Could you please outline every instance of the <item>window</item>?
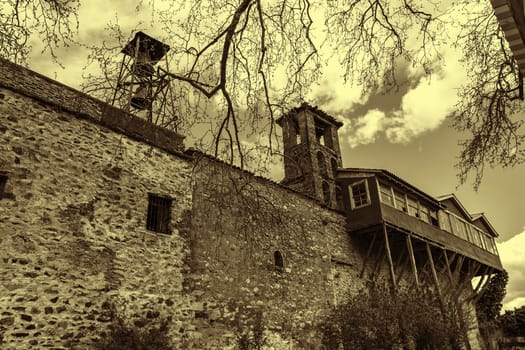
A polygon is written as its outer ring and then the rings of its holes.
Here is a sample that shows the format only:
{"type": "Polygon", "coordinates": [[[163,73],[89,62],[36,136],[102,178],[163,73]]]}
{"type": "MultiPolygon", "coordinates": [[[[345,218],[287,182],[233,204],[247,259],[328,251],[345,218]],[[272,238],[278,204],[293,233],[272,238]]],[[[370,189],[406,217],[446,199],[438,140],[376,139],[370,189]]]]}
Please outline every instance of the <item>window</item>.
{"type": "Polygon", "coordinates": [[[396,191],[394,191],[395,202],[395,206],[396,208],[405,212],[407,212],[406,199],[404,194],[400,192],[396,191]]]}
{"type": "Polygon", "coordinates": [[[325,204],[329,205],[330,203],[330,190],[329,185],[327,182],[323,181],[322,186],[323,196],[323,200],[325,204]]]}
{"type": "Polygon", "coordinates": [[[331,165],[332,171],[332,175],[335,179],[337,173],[337,169],[338,167],[336,159],[332,158],[331,159],[330,161],[331,165]]]}
{"type": "Polygon", "coordinates": [[[274,265],[277,271],[282,271],[284,270],[284,260],[282,255],[280,251],[275,251],[274,254],[274,265]]]}
{"type": "Polygon", "coordinates": [[[5,175],[0,174],[0,200],[3,197],[7,181],[8,177],[5,175]]]}
{"type": "Polygon", "coordinates": [[[317,152],[317,157],[318,165],[320,173],[323,177],[327,177],[327,168],[324,154],[320,151],[317,152]]]}
{"type": "Polygon", "coordinates": [[[351,196],[351,203],[352,209],[356,209],[370,204],[370,199],[369,195],[367,181],[363,180],[350,185],[349,188],[351,196]]]}
{"type": "Polygon", "coordinates": [[[430,210],[430,216],[431,224],[434,226],[439,227],[439,225],[437,213],[435,210],[430,210]]]}
{"type": "Polygon", "coordinates": [[[167,198],[160,197],[150,194],[149,197],[148,209],[147,218],[146,228],[149,230],[161,233],[169,234],[170,213],[171,205],[172,200],[167,198]]]}
{"type": "Polygon", "coordinates": [[[337,207],[340,210],[344,210],[343,194],[341,188],[338,186],[336,186],[335,191],[337,207]]]}
{"type": "Polygon", "coordinates": [[[382,202],[391,206],[394,207],[394,199],[392,191],[390,186],[385,185],[380,183],[379,186],[380,186],[380,190],[381,200],[382,202]]]}
{"type": "Polygon", "coordinates": [[[419,214],[418,203],[417,201],[409,197],[407,197],[408,209],[408,214],[411,216],[418,217],[419,219],[420,215],[419,214]]]}
{"type": "Polygon", "coordinates": [[[420,204],[420,219],[425,222],[428,223],[430,223],[430,215],[429,210],[427,207],[420,204]]]}
{"type": "Polygon", "coordinates": [[[445,212],[441,210],[438,213],[440,227],[444,230],[452,233],[449,216],[448,213],[445,212]]]}

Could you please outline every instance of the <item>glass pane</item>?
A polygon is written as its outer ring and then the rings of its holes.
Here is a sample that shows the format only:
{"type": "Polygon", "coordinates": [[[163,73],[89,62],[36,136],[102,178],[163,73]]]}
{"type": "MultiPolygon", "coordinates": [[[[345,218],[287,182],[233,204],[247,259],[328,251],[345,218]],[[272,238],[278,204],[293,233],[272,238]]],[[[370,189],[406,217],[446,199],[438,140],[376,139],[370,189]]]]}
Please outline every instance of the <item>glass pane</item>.
{"type": "Polygon", "coordinates": [[[395,204],[397,209],[402,210],[406,212],[407,211],[405,198],[404,194],[397,191],[394,192],[395,200],[395,204]]]}
{"type": "Polygon", "coordinates": [[[418,209],[418,205],[417,202],[413,199],[409,197],[408,198],[408,214],[415,217],[419,217],[418,209]]]}
{"type": "Polygon", "coordinates": [[[392,194],[391,189],[390,187],[383,184],[380,184],[380,190],[381,200],[382,202],[391,206],[394,206],[394,202],[392,194]]]}
{"type": "Polygon", "coordinates": [[[439,224],[442,229],[448,232],[451,232],[450,222],[449,221],[449,217],[447,213],[443,211],[440,210],[438,213],[439,219],[439,224]]]}

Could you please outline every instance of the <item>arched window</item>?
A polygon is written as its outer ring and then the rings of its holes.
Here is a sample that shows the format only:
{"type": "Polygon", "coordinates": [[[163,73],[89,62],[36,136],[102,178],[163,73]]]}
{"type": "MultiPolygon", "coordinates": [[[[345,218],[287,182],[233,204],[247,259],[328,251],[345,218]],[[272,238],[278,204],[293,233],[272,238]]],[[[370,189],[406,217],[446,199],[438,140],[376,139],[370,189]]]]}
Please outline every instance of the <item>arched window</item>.
{"type": "Polygon", "coordinates": [[[335,191],[336,197],[337,209],[342,210],[344,210],[344,206],[342,189],[338,186],[336,186],[335,191]]]}
{"type": "Polygon", "coordinates": [[[324,180],[322,184],[323,198],[323,202],[328,205],[330,204],[330,191],[329,184],[325,181],[324,180]]]}
{"type": "Polygon", "coordinates": [[[321,176],[326,177],[327,177],[327,168],[324,154],[320,151],[318,151],[317,154],[318,165],[321,176]]]}
{"type": "Polygon", "coordinates": [[[331,157],[330,163],[331,161],[332,175],[335,179],[337,173],[337,169],[338,167],[336,159],[332,158],[331,157]]]}
{"type": "Polygon", "coordinates": [[[274,262],[275,268],[279,271],[283,271],[284,269],[284,260],[281,252],[279,251],[275,251],[274,254],[274,262]]]}

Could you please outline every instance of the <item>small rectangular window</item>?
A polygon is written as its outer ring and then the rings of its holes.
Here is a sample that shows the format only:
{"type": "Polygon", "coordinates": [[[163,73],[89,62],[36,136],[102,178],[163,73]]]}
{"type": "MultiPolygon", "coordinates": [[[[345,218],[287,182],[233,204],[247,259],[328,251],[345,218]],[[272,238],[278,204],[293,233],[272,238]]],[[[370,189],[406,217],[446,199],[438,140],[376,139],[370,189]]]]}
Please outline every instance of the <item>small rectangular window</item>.
{"type": "Polygon", "coordinates": [[[170,218],[171,204],[172,200],[167,198],[160,197],[150,194],[149,199],[148,207],[146,228],[149,230],[161,233],[169,234],[170,232],[169,228],[170,218]]]}
{"type": "Polygon", "coordinates": [[[431,224],[434,226],[439,227],[438,215],[436,211],[434,210],[430,210],[430,216],[431,224]]]}
{"type": "Polygon", "coordinates": [[[361,181],[357,182],[350,185],[349,188],[351,196],[351,203],[352,209],[356,209],[370,204],[370,198],[366,179],[361,181]]]}
{"type": "Polygon", "coordinates": [[[0,174],[0,198],[2,198],[4,194],[5,189],[7,182],[8,177],[6,175],[0,174]]]}

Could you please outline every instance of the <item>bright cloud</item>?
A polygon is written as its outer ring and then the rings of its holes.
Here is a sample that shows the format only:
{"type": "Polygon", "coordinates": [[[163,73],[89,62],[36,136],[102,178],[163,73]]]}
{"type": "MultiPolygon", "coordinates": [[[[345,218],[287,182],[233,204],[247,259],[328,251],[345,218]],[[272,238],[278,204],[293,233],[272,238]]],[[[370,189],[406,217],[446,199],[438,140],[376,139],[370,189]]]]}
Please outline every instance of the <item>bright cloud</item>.
{"type": "Polygon", "coordinates": [[[346,140],[350,147],[355,147],[359,145],[366,144],[373,142],[377,136],[384,128],[387,121],[385,114],[383,111],[376,109],[372,109],[365,115],[345,123],[340,133],[344,135],[347,135],[346,140]]]}
{"type": "Polygon", "coordinates": [[[416,68],[411,68],[408,72],[408,76],[411,80],[418,81],[417,85],[407,91],[401,99],[399,108],[392,111],[383,111],[376,107],[368,111],[364,116],[352,117],[346,120],[347,127],[342,130],[350,146],[354,147],[374,142],[380,134],[393,143],[407,143],[422,134],[438,128],[452,111],[457,101],[457,92],[466,79],[466,74],[465,70],[459,61],[459,54],[450,50],[443,54],[442,65],[436,68],[432,76],[421,78],[421,72],[416,68]]]}
{"type": "Polygon", "coordinates": [[[323,76],[318,85],[313,86],[311,92],[307,97],[312,103],[320,106],[323,110],[336,116],[339,112],[349,109],[354,103],[363,103],[367,100],[362,94],[362,87],[350,84],[344,80],[344,71],[336,56],[332,56],[327,62],[323,70],[323,76]]]}
{"type": "Polygon", "coordinates": [[[525,227],[523,232],[500,244],[498,244],[498,249],[503,266],[507,271],[509,275],[509,282],[507,288],[507,294],[504,300],[504,309],[512,309],[520,306],[525,305],[525,253],[525,227]]]}
{"type": "Polygon", "coordinates": [[[450,51],[445,54],[444,61],[446,64],[442,66],[438,72],[430,77],[423,78],[416,87],[408,91],[402,99],[401,110],[395,111],[391,123],[392,127],[385,131],[387,137],[391,142],[400,143],[405,143],[410,141],[414,137],[428,131],[434,130],[440,126],[451,112],[457,100],[457,91],[465,81],[466,77],[466,73],[464,69],[458,61],[459,56],[455,53],[450,51]]]}

